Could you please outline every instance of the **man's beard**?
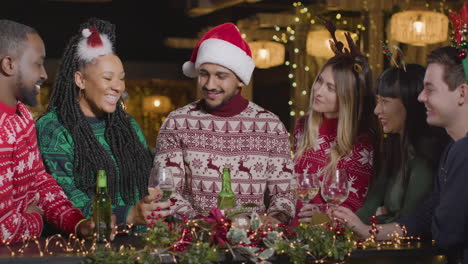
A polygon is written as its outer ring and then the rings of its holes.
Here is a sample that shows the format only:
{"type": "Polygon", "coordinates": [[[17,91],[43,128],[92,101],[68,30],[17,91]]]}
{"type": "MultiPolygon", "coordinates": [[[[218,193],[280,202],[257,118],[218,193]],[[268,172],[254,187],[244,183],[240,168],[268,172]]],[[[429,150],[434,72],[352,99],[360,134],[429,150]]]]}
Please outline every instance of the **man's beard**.
{"type": "Polygon", "coordinates": [[[18,75],[19,94],[19,98],[17,98],[25,104],[33,107],[38,105],[37,97],[38,93],[36,89],[29,89],[23,84],[22,80],[22,76],[21,71],[18,75]]]}
{"type": "MultiPolygon", "coordinates": [[[[209,105],[210,104],[205,103],[206,108],[209,110],[214,110],[219,108],[223,106],[231,100],[236,94],[237,93],[233,93],[233,94],[227,97],[217,105],[213,106],[209,105]]],[[[208,89],[204,88],[202,88],[206,91],[208,91],[208,89]]],[[[205,100],[206,102],[206,99],[205,100]]]]}

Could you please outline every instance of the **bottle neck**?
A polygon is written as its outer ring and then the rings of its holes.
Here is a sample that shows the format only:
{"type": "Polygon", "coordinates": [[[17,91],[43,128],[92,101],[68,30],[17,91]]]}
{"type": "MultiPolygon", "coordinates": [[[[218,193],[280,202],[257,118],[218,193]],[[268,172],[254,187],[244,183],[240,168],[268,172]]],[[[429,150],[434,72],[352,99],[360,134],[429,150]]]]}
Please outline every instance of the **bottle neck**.
{"type": "Polygon", "coordinates": [[[231,192],[232,191],[231,184],[231,178],[229,174],[223,174],[222,177],[222,189],[223,191],[227,191],[231,192]]]}
{"type": "Polygon", "coordinates": [[[98,186],[97,189],[97,193],[99,194],[103,193],[107,193],[107,186],[101,187],[98,186]]]}
{"type": "Polygon", "coordinates": [[[98,171],[96,186],[97,193],[106,193],[107,191],[107,177],[105,171],[101,170],[98,171]]]}

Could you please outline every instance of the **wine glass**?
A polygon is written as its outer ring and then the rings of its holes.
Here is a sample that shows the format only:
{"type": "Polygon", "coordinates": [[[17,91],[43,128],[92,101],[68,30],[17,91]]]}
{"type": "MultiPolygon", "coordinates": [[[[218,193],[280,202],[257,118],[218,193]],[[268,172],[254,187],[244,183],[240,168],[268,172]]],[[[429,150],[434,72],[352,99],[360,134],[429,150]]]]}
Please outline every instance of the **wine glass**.
{"type": "Polygon", "coordinates": [[[175,191],[175,189],[172,172],[170,168],[166,167],[159,167],[157,168],[153,168],[150,176],[148,186],[148,190],[149,194],[153,194],[154,195],[162,191],[162,196],[160,200],[162,202],[167,201],[172,195],[175,191]]]}
{"type": "Polygon", "coordinates": [[[308,174],[310,175],[297,176],[296,179],[297,181],[293,188],[293,192],[294,196],[304,204],[308,203],[310,200],[314,199],[317,194],[319,190],[319,182],[316,174],[308,174]]]}
{"type": "Polygon", "coordinates": [[[333,173],[326,173],[323,179],[321,189],[321,194],[324,200],[333,208],[335,208],[342,203],[348,198],[349,192],[349,184],[347,175],[346,170],[342,169],[338,169],[333,173]]]}

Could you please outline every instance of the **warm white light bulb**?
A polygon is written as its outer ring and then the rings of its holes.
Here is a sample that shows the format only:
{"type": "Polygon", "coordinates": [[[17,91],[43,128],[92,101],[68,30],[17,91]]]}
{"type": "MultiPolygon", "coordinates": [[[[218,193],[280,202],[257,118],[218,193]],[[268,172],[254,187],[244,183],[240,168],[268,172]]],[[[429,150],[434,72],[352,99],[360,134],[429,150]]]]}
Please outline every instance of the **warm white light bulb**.
{"type": "Polygon", "coordinates": [[[262,59],[267,59],[269,56],[269,51],[265,49],[259,49],[258,54],[259,52],[259,57],[262,59]]]}
{"type": "Polygon", "coordinates": [[[158,99],[156,99],[153,103],[153,104],[155,107],[159,107],[161,105],[161,101],[158,99]]]}
{"type": "Polygon", "coordinates": [[[424,22],[420,21],[416,21],[414,22],[413,23],[413,27],[416,33],[419,34],[423,33],[425,26],[424,22]]]}

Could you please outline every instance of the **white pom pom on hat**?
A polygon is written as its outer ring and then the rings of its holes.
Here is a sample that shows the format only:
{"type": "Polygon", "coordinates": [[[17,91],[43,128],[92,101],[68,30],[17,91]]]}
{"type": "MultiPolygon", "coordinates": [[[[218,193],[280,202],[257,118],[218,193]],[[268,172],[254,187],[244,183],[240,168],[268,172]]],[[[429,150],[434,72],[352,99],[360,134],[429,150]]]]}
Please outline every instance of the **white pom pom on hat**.
{"type": "Polygon", "coordinates": [[[251,76],[255,66],[249,45],[247,43],[242,37],[237,27],[232,23],[225,23],[215,27],[206,33],[199,41],[193,51],[190,60],[184,63],[182,67],[183,72],[187,77],[194,78],[198,76],[198,68],[205,63],[211,63],[220,65],[229,69],[235,73],[243,83],[247,85],[250,81],[251,76]]]}
{"type": "Polygon", "coordinates": [[[88,62],[99,56],[113,53],[113,46],[107,35],[101,34],[97,31],[95,27],[89,27],[91,28],[86,28],[82,30],[83,38],[78,42],[77,49],[77,57],[83,61],[88,62]]]}
{"type": "Polygon", "coordinates": [[[87,38],[91,35],[91,31],[87,28],[86,28],[82,30],[82,33],[83,37],[87,38]]]}

